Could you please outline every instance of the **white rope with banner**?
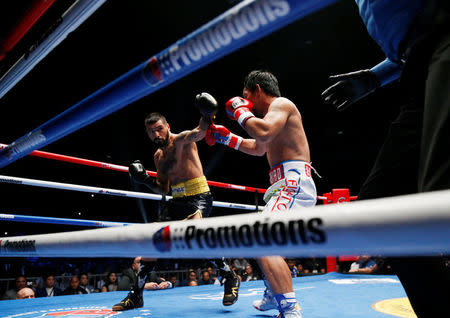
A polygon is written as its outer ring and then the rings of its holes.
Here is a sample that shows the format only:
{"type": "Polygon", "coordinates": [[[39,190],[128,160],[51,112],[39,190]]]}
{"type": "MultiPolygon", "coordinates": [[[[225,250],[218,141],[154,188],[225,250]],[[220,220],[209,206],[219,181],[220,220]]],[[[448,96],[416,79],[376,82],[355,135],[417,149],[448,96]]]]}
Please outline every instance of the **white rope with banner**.
{"type": "MultiPolygon", "coordinates": [[[[156,194],[128,191],[115,189],[95,187],[48,181],[25,178],[0,175],[0,183],[6,183],[40,187],[82,192],[86,192],[90,193],[124,197],[137,198],[153,200],[166,200],[172,199],[172,196],[164,196],[156,194]]],[[[257,207],[253,205],[218,201],[214,201],[212,206],[218,207],[257,211],[257,207]]]]}
{"type": "Polygon", "coordinates": [[[158,223],[50,234],[2,238],[0,242],[0,257],[133,257],[140,255],[147,257],[170,258],[259,257],[269,255],[296,256],[359,255],[363,254],[391,256],[450,254],[450,190],[355,202],[346,204],[317,206],[312,208],[297,209],[285,214],[260,214],[256,213],[167,223],[158,223]]]}

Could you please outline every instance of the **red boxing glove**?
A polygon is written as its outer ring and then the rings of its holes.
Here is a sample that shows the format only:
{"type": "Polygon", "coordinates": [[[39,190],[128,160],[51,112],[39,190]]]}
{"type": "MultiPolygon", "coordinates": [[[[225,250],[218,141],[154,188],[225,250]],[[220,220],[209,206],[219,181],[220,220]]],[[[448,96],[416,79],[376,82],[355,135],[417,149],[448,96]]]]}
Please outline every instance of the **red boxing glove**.
{"type": "Polygon", "coordinates": [[[243,138],[230,132],[226,127],[220,125],[216,125],[212,124],[208,129],[206,133],[205,140],[208,145],[214,145],[216,142],[227,146],[236,150],[238,150],[240,145],[243,140],[243,138]]]}
{"type": "Polygon", "coordinates": [[[226,111],[231,120],[236,120],[244,128],[246,121],[251,118],[255,117],[251,111],[253,107],[253,103],[252,102],[241,97],[233,97],[225,104],[226,111]]]}
{"type": "Polygon", "coordinates": [[[213,146],[216,142],[215,138],[212,132],[211,125],[206,131],[205,137],[205,141],[209,146],[213,146]]]}

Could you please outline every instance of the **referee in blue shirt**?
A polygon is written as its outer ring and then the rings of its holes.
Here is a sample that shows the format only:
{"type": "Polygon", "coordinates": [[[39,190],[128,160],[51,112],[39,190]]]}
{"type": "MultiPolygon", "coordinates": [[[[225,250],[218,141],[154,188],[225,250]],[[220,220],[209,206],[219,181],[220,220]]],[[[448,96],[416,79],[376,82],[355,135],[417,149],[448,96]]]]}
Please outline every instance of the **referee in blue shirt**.
{"type": "MultiPolygon", "coordinates": [[[[450,0],[356,0],[360,14],[370,35],[378,44],[386,55],[386,59],[372,68],[339,75],[331,76],[332,85],[321,94],[325,102],[332,105],[340,112],[377,89],[399,79],[405,102],[396,120],[392,123],[386,139],[379,153],[373,168],[361,189],[358,199],[366,199],[446,189],[450,189],[450,0]]],[[[448,292],[450,284],[449,269],[446,265],[446,256],[438,255],[431,257],[390,258],[389,262],[403,284],[417,317],[449,317],[448,292]]]]}

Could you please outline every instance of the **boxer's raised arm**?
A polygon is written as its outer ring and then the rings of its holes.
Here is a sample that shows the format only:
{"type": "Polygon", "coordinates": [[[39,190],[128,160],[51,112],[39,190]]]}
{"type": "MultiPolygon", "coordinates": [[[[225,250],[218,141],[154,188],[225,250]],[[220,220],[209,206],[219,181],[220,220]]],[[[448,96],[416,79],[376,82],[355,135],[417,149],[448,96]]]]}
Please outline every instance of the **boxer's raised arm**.
{"type": "Polygon", "coordinates": [[[283,129],[289,116],[290,112],[289,106],[287,103],[279,102],[275,101],[271,106],[267,114],[262,119],[254,117],[248,119],[244,128],[248,134],[259,142],[264,144],[268,143],[280,133],[283,129]]]}
{"type": "Polygon", "coordinates": [[[257,156],[263,156],[266,152],[266,146],[263,144],[253,139],[245,139],[229,131],[225,126],[212,124],[209,128],[206,133],[205,141],[211,146],[215,144],[216,142],[222,144],[239,151],[252,155],[257,156]]]}
{"type": "Polygon", "coordinates": [[[255,156],[262,156],[267,153],[267,149],[266,144],[261,143],[254,139],[243,139],[240,146],[238,150],[244,153],[255,156]]]}
{"type": "Polygon", "coordinates": [[[206,131],[208,127],[209,126],[204,117],[202,117],[198,126],[191,130],[187,130],[180,133],[175,136],[174,142],[186,144],[196,142],[202,140],[205,136],[206,131]]]}

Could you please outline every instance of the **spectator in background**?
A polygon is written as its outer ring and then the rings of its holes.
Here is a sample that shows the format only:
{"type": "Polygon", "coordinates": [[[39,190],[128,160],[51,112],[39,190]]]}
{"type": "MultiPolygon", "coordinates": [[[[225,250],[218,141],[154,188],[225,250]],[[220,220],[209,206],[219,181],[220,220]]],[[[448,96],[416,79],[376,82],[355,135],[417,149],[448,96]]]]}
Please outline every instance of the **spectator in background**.
{"type": "Polygon", "coordinates": [[[97,280],[96,289],[97,291],[101,292],[103,287],[105,284],[108,278],[107,277],[109,273],[110,272],[104,272],[103,275],[102,280],[101,278],[98,282],[97,280]]]}
{"type": "Polygon", "coordinates": [[[350,268],[349,273],[357,273],[370,274],[377,270],[376,262],[368,255],[360,255],[362,256],[358,256],[356,262],[352,263],[350,268]]]}
{"type": "Polygon", "coordinates": [[[195,281],[195,282],[197,286],[197,273],[196,275],[195,271],[189,271],[188,278],[183,282],[183,286],[193,286],[189,284],[190,282],[195,281]]]}
{"type": "Polygon", "coordinates": [[[132,286],[136,285],[137,277],[138,272],[140,267],[140,263],[141,257],[135,257],[130,267],[124,270],[123,270],[121,279],[119,283],[118,284],[118,290],[131,290],[132,286]]]}
{"type": "Polygon", "coordinates": [[[35,298],[35,294],[33,290],[34,289],[32,289],[28,287],[23,287],[25,288],[21,288],[17,293],[15,299],[22,299],[35,298]]]}
{"type": "Polygon", "coordinates": [[[307,259],[306,259],[304,263],[304,268],[309,270],[308,273],[316,274],[322,272],[322,269],[325,269],[325,267],[324,263],[322,259],[318,259],[314,257],[311,258],[307,259]]]}
{"type": "Polygon", "coordinates": [[[302,264],[300,263],[298,263],[297,266],[297,276],[302,276],[304,273],[304,269],[302,264]]]}
{"type": "Polygon", "coordinates": [[[102,287],[101,292],[106,292],[117,291],[118,289],[118,284],[117,277],[115,272],[109,272],[106,278],[105,283],[102,287]]]}
{"type": "Polygon", "coordinates": [[[291,277],[294,278],[298,276],[298,270],[296,266],[296,263],[294,259],[286,259],[287,264],[291,273],[291,277]]]}
{"type": "Polygon", "coordinates": [[[36,291],[36,297],[50,297],[62,295],[62,290],[55,286],[55,279],[54,275],[50,274],[45,276],[44,277],[44,285],[42,288],[38,288],[36,291]]]}
{"type": "Polygon", "coordinates": [[[201,274],[201,278],[198,282],[198,285],[207,285],[214,284],[214,280],[211,279],[209,271],[206,269],[204,269],[201,274]]]}
{"type": "Polygon", "coordinates": [[[176,275],[170,275],[169,277],[169,281],[172,285],[172,288],[177,287],[179,287],[179,282],[176,275]]]}
{"type": "Polygon", "coordinates": [[[86,273],[82,273],[80,276],[80,287],[86,290],[88,294],[93,293],[94,291],[94,287],[91,285],[89,285],[89,278],[87,274],[86,273]]]}
{"type": "Polygon", "coordinates": [[[61,275],[59,275],[60,277],[59,284],[59,288],[64,291],[65,290],[69,287],[71,278],[74,274],[73,273],[73,265],[71,264],[64,264],[63,267],[63,271],[61,275]]]}
{"type": "Polygon", "coordinates": [[[63,295],[70,295],[83,294],[87,294],[87,291],[81,287],[80,288],[80,283],[79,278],[77,275],[73,275],[70,280],[69,285],[65,290],[64,289],[63,295]]]}
{"type": "Polygon", "coordinates": [[[236,269],[238,274],[240,275],[244,272],[247,265],[249,265],[249,262],[245,259],[243,258],[233,259],[232,266],[234,266],[236,269]]]}
{"type": "Polygon", "coordinates": [[[11,300],[16,299],[17,292],[21,290],[23,288],[27,286],[27,281],[25,277],[26,276],[20,275],[16,277],[15,284],[15,288],[8,290],[4,294],[2,299],[5,300],[11,300]]]}
{"type": "Polygon", "coordinates": [[[210,266],[208,267],[207,268],[208,272],[209,272],[210,277],[214,282],[217,279],[217,275],[214,269],[210,266]]]}
{"type": "Polygon", "coordinates": [[[146,290],[154,290],[172,288],[172,283],[168,281],[166,281],[163,277],[159,277],[156,273],[157,272],[151,271],[147,276],[146,282],[144,286],[145,291],[146,290]]]}
{"type": "Polygon", "coordinates": [[[376,267],[373,271],[372,274],[377,274],[390,275],[394,274],[392,271],[391,265],[385,260],[388,260],[384,257],[375,257],[374,259],[376,263],[376,267]]]}
{"type": "Polygon", "coordinates": [[[353,272],[358,269],[359,269],[359,264],[360,256],[356,256],[356,260],[350,264],[350,268],[349,268],[348,272],[353,272]]]}
{"type": "Polygon", "coordinates": [[[254,274],[253,267],[249,264],[248,264],[245,269],[245,271],[242,276],[242,281],[246,281],[245,282],[254,280],[258,280],[261,278],[255,272],[254,274]]]}

